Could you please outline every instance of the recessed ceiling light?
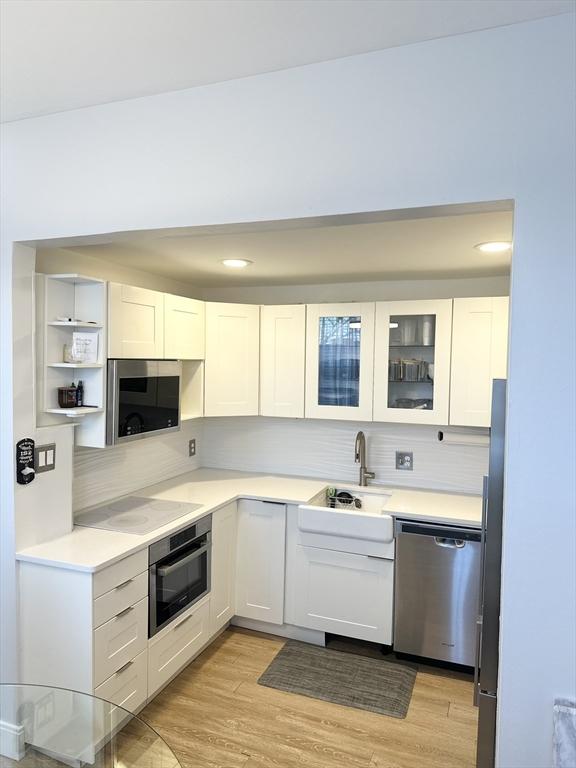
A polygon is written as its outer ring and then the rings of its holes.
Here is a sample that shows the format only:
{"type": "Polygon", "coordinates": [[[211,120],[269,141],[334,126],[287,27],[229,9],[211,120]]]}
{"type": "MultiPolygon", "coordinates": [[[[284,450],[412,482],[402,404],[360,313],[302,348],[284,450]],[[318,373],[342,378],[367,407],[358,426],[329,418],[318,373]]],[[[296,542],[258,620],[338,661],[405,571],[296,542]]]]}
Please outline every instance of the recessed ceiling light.
{"type": "Polygon", "coordinates": [[[253,263],[249,260],[243,259],[224,259],[222,262],[223,265],[229,268],[244,268],[253,263]]]}
{"type": "Polygon", "coordinates": [[[478,244],[473,246],[478,250],[484,253],[501,253],[510,250],[512,245],[510,242],[504,241],[492,241],[478,244]]]}

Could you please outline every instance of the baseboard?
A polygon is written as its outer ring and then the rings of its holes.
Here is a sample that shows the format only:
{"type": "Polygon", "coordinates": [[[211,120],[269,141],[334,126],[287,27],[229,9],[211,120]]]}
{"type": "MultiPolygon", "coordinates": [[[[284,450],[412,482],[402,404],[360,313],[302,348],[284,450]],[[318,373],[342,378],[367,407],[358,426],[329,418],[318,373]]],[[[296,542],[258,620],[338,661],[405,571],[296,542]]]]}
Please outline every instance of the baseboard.
{"type": "Polygon", "coordinates": [[[0,757],[8,758],[18,762],[23,759],[25,752],[24,726],[20,725],[16,725],[5,721],[0,720],[0,757]]]}
{"type": "Polygon", "coordinates": [[[256,620],[235,616],[231,621],[232,625],[251,630],[296,640],[320,646],[325,646],[325,633],[317,630],[309,629],[287,624],[278,625],[256,620]]]}

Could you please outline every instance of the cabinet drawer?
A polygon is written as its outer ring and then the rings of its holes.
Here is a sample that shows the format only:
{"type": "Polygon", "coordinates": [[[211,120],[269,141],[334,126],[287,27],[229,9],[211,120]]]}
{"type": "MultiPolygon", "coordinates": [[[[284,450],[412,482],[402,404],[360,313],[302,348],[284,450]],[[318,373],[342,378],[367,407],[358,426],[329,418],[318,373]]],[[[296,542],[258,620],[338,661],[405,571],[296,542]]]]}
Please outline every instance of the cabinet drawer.
{"type": "Polygon", "coordinates": [[[93,603],[93,625],[95,629],[117,615],[129,606],[134,605],[141,600],[148,597],[148,570],[133,578],[126,580],[110,591],[95,599],[93,603]]]}
{"type": "Polygon", "coordinates": [[[135,605],[129,607],[94,631],[94,685],[98,686],[123,666],[146,648],[148,640],[148,601],[146,597],[135,605]]]}
{"type": "Polygon", "coordinates": [[[136,576],[148,569],[148,549],[143,550],[121,560],[105,569],[94,574],[93,581],[93,597],[96,598],[111,590],[119,585],[136,576]]]}
{"type": "Polygon", "coordinates": [[[148,693],[151,697],[199,651],[209,638],[210,604],[208,599],[207,601],[194,608],[183,618],[152,642],[149,647],[148,670],[148,693]]]}
{"type": "Polygon", "coordinates": [[[146,702],[147,694],[148,653],[147,648],[121,668],[103,683],[96,688],[94,692],[95,696],[117,705],[131,712],[135,712],[146,702]]]}

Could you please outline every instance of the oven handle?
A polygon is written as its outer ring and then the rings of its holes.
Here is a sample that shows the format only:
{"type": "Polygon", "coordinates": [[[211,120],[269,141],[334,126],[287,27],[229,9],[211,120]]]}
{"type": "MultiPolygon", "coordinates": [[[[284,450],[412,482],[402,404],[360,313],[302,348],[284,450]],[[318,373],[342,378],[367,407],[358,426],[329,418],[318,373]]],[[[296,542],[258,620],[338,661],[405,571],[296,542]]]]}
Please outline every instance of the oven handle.
{"type": "Polygon", "coordinates": [[[210,546],[210,541],[204,545],[183,558],[178,560],[172,564],[165,566],[156,566],[156,574],[162,578],[170,577],[170,574],[176,571],[180,568],[190,563],[209,550],[210,546]]]}

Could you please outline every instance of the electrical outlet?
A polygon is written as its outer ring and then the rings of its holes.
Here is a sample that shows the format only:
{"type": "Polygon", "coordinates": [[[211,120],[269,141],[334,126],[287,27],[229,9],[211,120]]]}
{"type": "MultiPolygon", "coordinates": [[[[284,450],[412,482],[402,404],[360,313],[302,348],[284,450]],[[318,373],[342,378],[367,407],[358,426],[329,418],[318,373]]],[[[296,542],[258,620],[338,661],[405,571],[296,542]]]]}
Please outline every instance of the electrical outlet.
{"type": "Polygon", "coordinates": [[[55,469],[55,463],[56,443],[51,443],[35,447],[35,465],[36,473],[40,473],[53,470],[55,469]]]}
{"type": "Polygon", "coordinates": [[[189,457],[192,457],[196,455],[196,440],[194,439],[190,439],[188,445],[189,453],[189,457]]]}
{"type": "Polygon", "coordinates": [[[413,452],[404,452],[396,451],[396,470],[406,470],[413,471],[413,452]]]}

